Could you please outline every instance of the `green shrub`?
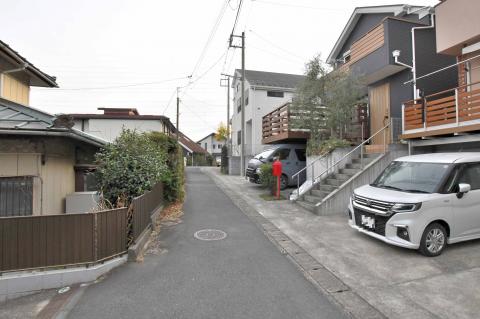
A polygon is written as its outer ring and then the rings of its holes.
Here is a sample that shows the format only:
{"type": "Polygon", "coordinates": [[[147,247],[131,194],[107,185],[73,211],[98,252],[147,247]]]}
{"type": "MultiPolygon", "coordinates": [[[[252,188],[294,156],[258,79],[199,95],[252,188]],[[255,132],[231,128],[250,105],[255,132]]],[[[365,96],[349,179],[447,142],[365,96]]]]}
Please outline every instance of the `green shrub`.
{"type": "Polygon", "coordinates": [[[188,155],[187,158],[187,166],[211,166],[215,165],[213,156],[209,154],[204,154],[194,153],[192,159],[192,155],[188,155]],[[192,164],[192,160],[193,158],[193,162],[192,164]]]}
{"type": "Polygon", "coordinates": [[[168,169],[162,176],[162,181],[164,184],[164,197],[168,202],[172,202],[176,200],[183,200],[184,196],[184,172],[183,153],[181,148],[175,139],[165,134],[158,132],[150,132],[146,134],[150,140],[161,149],[167,152],[167,163],[168,169]]]}
{"type": "Polygon", "coordinates": [[[103,193],[104,198],[115,206],[121,206],[128,205],[133,198],[142,194],[149,190],[158,182],[163,180],[168,172],[167,157],[167,152],[163,149],[157,146],[146,134],[137,132],[133,130],[123,130],[121,134],[114,142],[107,145],[95,155],[98,166],[96,173],[97,184],[99,191],[103,193]]]}
{"type": "Polygon", "coordinates": [[[260,165],[260,172],[259,177],[261,185],[265,187],[266,188],[273,188],[275,185],[276,181],[276,177],[273,176],[272,165],[273,164],[267,163],[260,165]]]}
{"type": "Polygon", "coordinates": [[[329,139],[318,142],[313,141],[315,140],[308,140],[307,145],[307,155],[322,155],[331,152],[337,148],[339,148],[351,146],[351,142],[350,142],[346,140],[334,138],[329,139]]]}

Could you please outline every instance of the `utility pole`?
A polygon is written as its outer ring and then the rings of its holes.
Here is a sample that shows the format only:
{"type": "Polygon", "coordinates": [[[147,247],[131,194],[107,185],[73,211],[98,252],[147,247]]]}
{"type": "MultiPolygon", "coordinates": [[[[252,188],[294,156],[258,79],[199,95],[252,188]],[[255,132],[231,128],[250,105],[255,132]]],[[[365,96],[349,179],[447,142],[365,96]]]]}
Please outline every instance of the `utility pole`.
{"type": "Polygon", "coordinates": [[[176,124],[177,133],[176,135],[177,143],[178,145],[180,131],[179,130],[179,106],[180,102],[179,93],[179,87],[177,87],[177,102],[176,119],[176,124]]]}
{"type": "Polygon", "coordinates": [[[229,46],[236,48],[241,48],[242,52],[241,65],[242,69],[241,84],[241,157],[240,170],[241,176],[245,176],[245,32],[242,32],[241,36],[231,34],[229,46]],[[234,38],[241,38],[241,46],[236,45],[232,44],[234,38]]]}
{"type": "Polygon", "coordinates": [[[227,130],[228,134],[227,138],[227,142],[229,145],[230,152],[232,152],[232,140],[230,124],[230,86],[231,84],[230,79],[236,77],[231,75],[222,73],[223,78],[222,78],[220,82],[220,86],[225,87],[227,87],[227,130]],[[227,84],[224,84],[226,80],[227,84]]]}

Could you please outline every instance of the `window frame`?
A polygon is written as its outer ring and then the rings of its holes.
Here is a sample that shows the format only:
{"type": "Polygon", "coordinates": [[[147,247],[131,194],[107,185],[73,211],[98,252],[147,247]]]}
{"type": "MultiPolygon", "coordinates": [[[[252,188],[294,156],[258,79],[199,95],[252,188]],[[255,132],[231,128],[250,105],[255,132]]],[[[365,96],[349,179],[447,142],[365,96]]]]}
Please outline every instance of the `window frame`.
{"type": "Polygon", "coordinates": [[[267,91],[267,97],[284,98],[285,96],[285,92],[283,91],[273,90],[269,90],[271,91],[267,91]]]}

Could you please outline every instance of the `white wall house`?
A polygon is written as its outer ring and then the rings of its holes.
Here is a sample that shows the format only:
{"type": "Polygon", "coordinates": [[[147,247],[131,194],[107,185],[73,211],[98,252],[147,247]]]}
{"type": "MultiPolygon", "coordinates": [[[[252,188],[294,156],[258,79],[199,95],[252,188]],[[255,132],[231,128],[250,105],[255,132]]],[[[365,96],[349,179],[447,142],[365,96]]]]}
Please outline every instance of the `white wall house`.
{"type": "MultiPolygon", "coordinates": [[[[262,144],[262,117],[282,105],[292,100],[295,88],[304,78],[304,76],[291,74],[246,70],[245,93],[245,156],[254,156],[267,146],[262,144]]],[[[233,108],[233,115],[231,120],[232,144],[232,155],[236,156],[240,155],[241,135],[241,70],[236,70],[232,87],[234,91],[233,108]]]]}
{"type": "Polygon", "coordinates": [[[197,142],[197,144],[207,151],[209,153],[216,159],[216,158],[221,156],[221,151],[222,147],[226,144],[226,141],[217,141],[215,137],[215,133],[211,133],[197,142]]]}
{"type": "Polygon", "coordinates": [[[103,110],[105,114],[71,114],[74,120],[74,128],[101,138],[107,141],[112,142],[115,138],[119,136],[123,128],[127,129],[136,130],[140,132],[150,132],[155,131],[165,133],[169,135],[176,130],[168,117],[157,115],[140,115],[136,109],[132,108],[99,108],[99,110],[103,110]]]}

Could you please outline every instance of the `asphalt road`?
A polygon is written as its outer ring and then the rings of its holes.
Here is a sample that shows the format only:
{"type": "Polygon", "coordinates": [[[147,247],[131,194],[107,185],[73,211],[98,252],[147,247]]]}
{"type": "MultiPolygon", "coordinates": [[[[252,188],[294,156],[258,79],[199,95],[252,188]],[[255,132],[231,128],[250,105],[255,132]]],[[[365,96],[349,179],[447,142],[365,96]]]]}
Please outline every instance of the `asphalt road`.
{"type": "Polygon", "coordinates": [[[167,253],[146,256],[143,263],[129,263],[116,269],[103,281],[88,288],[71,312],[68,318],[223,318],[227,319],[244,318],[274,319],[313,318],[345,318],[344,314],[302,276],[300,272],[231,201],[214,183],[210,178],[197,169],[188,169],[183,223],[161,229],[160,238],[167,253]],[[220,229],[227,233],[226,239],[215,241],[201,241],[193,237],[195,232],[202,229],[220,229]]]}

